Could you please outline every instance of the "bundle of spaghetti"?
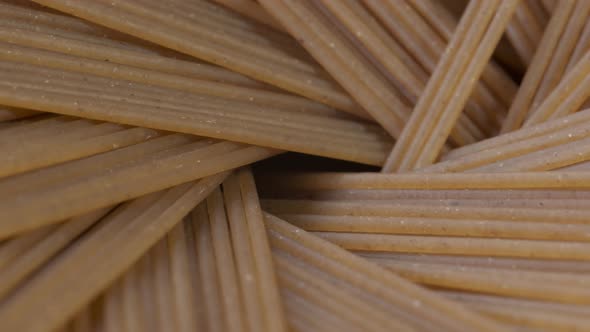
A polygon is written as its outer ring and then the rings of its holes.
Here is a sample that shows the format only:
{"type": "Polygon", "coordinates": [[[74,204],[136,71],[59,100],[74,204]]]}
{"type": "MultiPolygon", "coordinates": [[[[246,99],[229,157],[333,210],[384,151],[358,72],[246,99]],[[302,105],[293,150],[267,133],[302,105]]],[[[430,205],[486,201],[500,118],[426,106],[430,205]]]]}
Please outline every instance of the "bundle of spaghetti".
{"type": "MultiPolygon", "coordinates": [[[[217,272],[224,314],[228,330],[265,331],[286,331],[287,327],[278,293],[277,284],[264,223],[257,196],[253,179],[248,170],[242,170],[227,179],[223,184],[223,196],[218,189],[207,200],[207,211],[202,210],[198,216],[200,224],[198,241],[202,241],[202,237],[206,236],[207,228],[203,224],[209,223],[210,241],[217,272]]],[[[215,280],[203,278],[203,288],[215,280]]],[[[198,254],[211,254],[211,251],[198,254]]]]}
{"type": "MultiPolygon", "coordinates": [[[[494,319],[532,327],[541,327],[560,331],[588,325],[587,316],[588,306],[577,304],[563,304],[562,294],[554,294],[558,302],[546,302],[551,300],[550,296],[543,295],[547,285],[553,285],[547,290],[551,293],[556,286],[553,279],[542,280],[542,284],[537,284],[537,290],[531,288],[536,282],[526,276],[531,276],[530,271],[543,271],[586,273],[588,265],[578,261],[555,261],[504,259],[488,257],[477,257],[426,255],[390,254],[361,252],[359,254],[395,271],[406,275],[410,278],[428,285],[438,285],[464,291],[442,292],[445,296],[468,305],[475,310],[494,319]],[[472,266],[488,268],[481,270],[482,274],[477,275],[468,273],[472,266]],[[424,264],[435,263],[436,271],[422,269],[424,264]],[[469,292],[469,288],[480,292],[505,295],[492,296],[469,292]],[[534,298],[541,297],[542,301],[523,299],[529,297],[532,289],[534,298]],[[437,264],[444,264],[443,269],[439,270],[437,264]],[[454,273],[453,280],[446,277],[454,273]],[[450,284],[463,279],[463,283],[450,284]],[[523,272],[524,284],[519,271],[523,272]],[[506,278],[512,274],[514,278],[506,278]],[[516,285],[522,289],[514,288],[516,285]]],[[[580,278],[581,274],[562,274],[567,287],[575,285],[576,281],[570,282],[574,275],[580,278]]],[[[559,277],[559,274],[553,273],[552,278],[559,277]]],[[[543,277],[543,273],[537,273],[537,277],[543,277]]]]}
{"type": "Polygon", "coordinates": [[[44,331],[53,330],[61,326],[105,289],[134,263],[145,252],[178,223],[191,209],[208,195],[224,178],[227,174],[223,173],[196,182],[184,184],[171,189],[146,196],[122,205],[99,221],[67,248],[42,267],[40,271],[25,281],[14,291],[0,301],[0,320],[6,329],[18,331],[44,331]],[[28,313],[38,312],[38,319],[30,320],[28,313]],[[80,278],[80,271],[92,271],[83,278],[80,278]],[[54,302],[56,298],[60,299],[59,303],[54,302]]]}
{"type": "Polygon", "coordinates": [[[470,3],[434,73],[429,81],[400,137],[383,168],[383,172],[406,171],[432,164],[437,158],[446,140],[451,129],[454,125],[475,85],[503,32],[519,1],[494,2],[490,1],[484,2],[475,1],[470,3]]]}
{"type": "Polygon", "coordinates": [[[74,317],[74,318],[59,331],[83,332],[88,331],[144,331],[173,329],[177,331],[194,331],[201,328],[204,308],[196,305],[201,300],[206,300],[196,285],[198,278],[193,261],[195,257],[195,246],[190,219],[177,224],[168,234],[153,247],[98,298],[74,317]]]}
{"type": "Polygon", "coordinates": [[[206,1],[196,1],[189,4],[179,1],[172,2],[173,6],[169,6],[158,1],[146,1],[141,3],[125,1],[111,1],[107,3],[92,1],[36,1],[36,2],[134,36],[224,67],[253,78],[334,107],[352,112],[358,112],[358,105],[332,81],[318,65],[308,60],[303,50],[295,46],[295,41],[266,26],[261,25],[206,1]],[[197,43],[186,43],[190,40],[198,40],[197,43]],[[275,35],[272,40],[267,35],[275,35]],[[260,37],[261,32],[266,37],[260,37]]]}
{"type": "Polygon", "coordinates": [[[417,170],[424,173],[456,172],[488,167],[509,171],[530,170],[542,170],[537,168],[539,164],[547,170],[581,162],[585,159],[585,141],[587,137],[587,123],[590,113],[588,109],[574,114],[533,126],[524,128],[476,143],[464,148],[451,150],[439,163],[417,170]],[[496,167],[510,160],[523,160],[521,168],[516,167],[511,169],[507,164],[506,168],[496,167]],[[539,160],[539,154],[545,155],[539,160]],[[553,158],[546,158],[549,154],[553,158]],[[558,152],[555,156],[552,152],[558,152]],[[547,165],[543,166],[544,161],[547,165]]]}
{"type": "Polygon", "coordinates": [[[0,177],[5,177],[85,157],[136,144],[162,135],[163,133],[151,129],[125,126],[112,123],[105,123],[64,116],[42,115],[26,121],[10,123],[0,131],[0,152],[2,159],[0,166],[0,177]],[[23,141],[19,144],[15,143],[23,141]]]}
{"type": "Polygon", "coordinates": [[[2,19],[0,33],[4,40],[17,43],[24,42],[31,46],[84,57],[92,59],[133,66],[197,79],[229,83],[238,85],[263,89],[272,89],[271,87],[229,70],[202,62],[167,49],[153,45],[123,34],[116,34],[116,32],[73,17],[54,13],[48,13],[37,8],[25,8],[5,3],[0,4],[2,19]],[[63,45],[64,40],[70,44],[63,45]]]}
{"type": "Polygon", "coordinates": [[[172,134],[149,140],[145,142],[38,170],[0,179],[0,195],[2,199],[0,206],[0,238],[6,237],[103,207],[114,204],[152,192],[160,190],[235,168],[275,155],[277,151],[229,142],[221,142],[177,134],[172,134]]]}
{"type": "Polygon", "coordinates": [[[590,129],[590,109],[584,110],[590,96],[590,5],[582,0],[460,0],[441,3],[433,0],[276,0],[167,0],[6,0],[0,3],[0,236],[0,326],[7,331],[289,331],[549,331],[586,330],[590,325],[590,222],[590,129]],[[255,165],[256,180],[248,165],[288,152],[284,156],[255,165]]]}
{"type": "MultiPolygon", "coordinates": [[[[428,74],[405,50],[372,15],[359,1],[351,1],[346,3],[322,1],[322,10],[329,12],[332,21],[336,21],[345,29],[343,33],[357,45],[369,60],[377,66],[392,82],[410,101],[410,106],[414,105],[423,91],[428,79],[428,74]]],[[[473,135],[475,139],[481,139],[481,135],[490,136],[494,131],[495,119],[491,119],[486,115],[485,106],[479,106],[475,100],[471,100],[466,106],[466,113],[458,121],[458,126],[451,138],[462,146],[466,143],[459,141],[460,137],[453,139],[453,136],[459,135],[463,127],[473,135]]],[[[495,103],[492,107],[496,110],[505,108],[495,103]]]]}
{"type": "Polygon", "coordinates": [[[321,104],[298,97],[280,93],[228,84],[190,78],[178,75],[174,75],[122,65],[107,63],[103,61],[87,59],[76,56],[72,56],[26,47],[17,46],[13,44],[1,43],[1,59],[41,65],[51,68],[76,71],[82,73],[142,83],[194,93],[226,98],[231,100],[244,101],[255,105],[280,108],[285,110],[323,114],[334,116],[342,114],[321,104]]]}
{"type": "MultiPolygon", "coordinates": [[[[252,177],[248,170],[241,170],[229,176],[223,184],[223,194],[219,187],[182,222],[175,226],[171,232],[152,249],[106,293],[105,299],[95,301],[88,310],[92,310],[92,306],[104,306],[103,311],[112,310],[113,301],[118,302],[125,318],[114,317],[114,322],[120,329],[132,331],[143,331],[150,328],[149,316],[152,309],[157,313],[153,323],[158,330],[193,331],[199,327],[209,331],[285,331],[287,327],[273,265],[271,253],[252,177]],[[142,268],[142,264],[152,265],[152,268],[142,268]],[[147,285],[142,289],[142,278],[147,285]]],[[[104,326],[109,319],[108,314],[101,318],[104,326]]],[[[77,317],[70,325],[76,323],[77,317]]]]}
{"type": "MultiPolygon", "coordinates": [[[[451,39],[458,20],[443,7],[448,1],[440,3],[428,0],[410,1],[362,1],[387,29],[395,39],[399,41],[424,68],[428,74],[432,74],[447,45],[451,39]]],[[[485,132],[487,127],[494,127],[508,107],[517,89],[516,85],[497,63],[490,62],[482,74],[482,81],[478,82],[472,96],[475,104],[484,111],[485,117],[478,116],[478,111],[471,105],[467,104],[466,114],[473,118],[485,132]]]]}
{"type": "MultiPolygon", "coordinates": [[[[2,22],[3,31],[0,31],[0,40],[23,47],[14,46],[3,43],[2,58],[6,60],[13,60],[36,64],[41,64],[54,68],[69,69],[109,77],[131,80],[198,93],[203,93],[251,102],[256,104],[278,106],[288,109],[324,112],[331,112],[329,108],[321,104],[283,93],[267,91],[264,87],[251,84],[249,80],[240,76],[236,79],[232,77],[226,78],[226,71],[218,69],[221,73],[204,71],[201,64],[188,64],[198,68],[189,78],[186,73],[169,72],[168,66],[153,66],[152,63],[180,62],[181,67],[186,67],[185,63],[177,60],[172,60],[148,50],[149,53],[134,49],[136,44],[122,44],[113,41],[104,45],[103,39],[92,35],[85,31],[81,32],[57,30],[36,19],[27,19],[22,22],[9,20],[2,22]],[[48,44],[48,36],[52,37],[48,44]],[[105,56],[110,62],[104,61],[105,56]],[[96,39],[101,42],[98,46],[96,39]],[[80,66],[81,61],[85,66],[80,66]],[[56,53],[70,55],[65,56],[56,53]]],[[[173,64],[172,70],[179,65],[173,64]]]]}
{"type": "Polygon", "coordinates": [[[0,86],[9,87],[0,94],[0,102],[7,105],[107,121],[207,136],[295,151],[322,155],[378,165],[382,163],[390,143],[389,139],[379,127],[369,123],[342,118],[338,115],[315,114],[265,107],[221,97],[193,93],[123,80],[109,78],[11,61],[0,61],[0,69],[4,74],[0,80],[0,86]]]}
{"type": "Polygon", "coordinates": [[[590,6],[584,1],[564,1],[559,3],[544,34],[539,47],[526,73],[522,83],[515,97],[514,101],[502,126],[502,134],[519,128],[527,116],[533,114],[566,73],[579,61],[590,45],[590,25],[586,24],[587,19],[590,12],[590,6]]]}
{"type": "Polygon", "coordinates": [[[523,126],[530,126],[570,114],[579,110],[590,95],[590,83],[587,79],[587,74],[590,69],[590,51],[589,49],[573,68],[571,68],[555,88],[538,108],[526,120],[523,126]]]}
{"type": "MultiPolygon", "coordinates": [[[[409,109],[423,89],[426,74],[413,74],[421,71],[409,55],[404,54],[401,47],[374,21],[371,26],[359,17],[371,18],[370,14],[360,4],[353,1],[345,3],[335,2],[324,2],[316,4],[309,2],[288,3],[266,2],[262,1],[262,5],[277,17],[286,28],[324,67],[364,109],[394,137],[398,137],[410,111],[409,109]]],[[[466,117],[462,117],[452,137],[456,144],[463,145],[483,137],[483,132],[466,117]]]]}
{"type": "MultiPolygon", "coordinates": [[[[282,285],[289,284],[292,291],[286,295],[298,295],[309,303],[314,303],[323,310],[319,315],[309,312],[307,319],[320,323],[324,312],[331,313],[341,320],[345,320],[344,327],[351,330],[361,330],[368,325],[359,326],[362,322],[354,319],[359,317],[373,320],[373,324],[378,324],[377,315],[384,308],[386,315],[382,318],[388,318],[385,328],[392,326],[420,330],[427,330],[436,326],[437,330],[491,330],[499,328],[490,321],[481,318],[452,303],[444,301],[430,292],[389,273],[373,264],[314,236],[270,214],[265,215],[272,247],[279,267],[279,277],[282,285]],[[369,316],[361,315],[338,317],[344,313],[341,305],[336,301],[331,301],[331,295],[335,287],[327,288],[320,287],[331,283],[337,285],[341,293],[340,297],[359,310],[370,305],[373,315],[369,316]],[[294,285],[293,280],[304,280],[305,286],[294,285]],[[313,293],[322,292],[323,288],[328,294],[312,297],[313,293]],[[302,294],[304,288],[313,287],[313,292],[302,294]],[[348,295],[344,298],[345,291],[348,295]]],[[[295,310],[298,305],[288,306],[286,310],[295,310]]]]}
{"type": "Polygon", "coordinates": [[[329,17],[324,14],[319,7],[312,3],[302,2],[294,3],[261,1],[262,6],[270,12],[315,58],[372,117],[385,128],[388,133],[394,137],[398,136],[409,113],[408,102],[392,84],[387,82],[387,78],[375,68],[349,40],[331,24],[329,17]]]}

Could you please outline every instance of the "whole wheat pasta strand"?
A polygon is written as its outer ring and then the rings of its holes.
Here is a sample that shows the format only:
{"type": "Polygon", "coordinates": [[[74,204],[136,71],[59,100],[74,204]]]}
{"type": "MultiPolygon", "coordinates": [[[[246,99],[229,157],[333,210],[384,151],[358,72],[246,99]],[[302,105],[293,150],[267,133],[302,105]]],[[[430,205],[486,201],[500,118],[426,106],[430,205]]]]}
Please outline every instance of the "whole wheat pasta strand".
{"type": "Polygon", "coordinates": [[[349,250],[359,250],[393,252],[420,253],[439,254],[470,255],[475,256],[479,255],[509,257],[579,260],[585,261],[590,260],[588,253],[588,243],[558,241],[522,240],[475,238],[442,237],[438,236],[432,237],[401,235],[368,234],[356,233],[346,233],[314,232],[315,235],[349,250]]]}
{"type": "Polygon", "coordinates": [[[121,207],[119,213],[112,214],[101,222],[101,226],[79,239],[77,245],[62,256],[53,264],[28,282],[18,293],[4,301],[0,308],[0,320],[4,326],[17,330],[42,331],[58,327],[86,304],[132,264],[144,252],[188,213],[190,209],[207,195],[224,178],[225,173],[191,184],[182,185],[166,192],[143,198],[121,207]],[[96,272],[83,279],[78,278],[79,271],[85,264],[96,272]],[[30,320],[27,315],[18,314],[31,310],[43,315],[43,319],[30,320]],[[61,299],[58,305],[48,306],[57,296],[61,299]],[[34,309],[35,305],[39,307],[38,311],[34,309]],[[148,206],[143,205],[147,199],[148,206]]]}
{"type": "Polygon", "coordinates": [[[206,302],[204,325],[209,331],[223,331],[227,330],[222,301],[219,285],[219,279],[216,268],[211,236],[211,226],[208,220],[207,207],[204,203],[195,208],[191,214],[191,223],[195,233],[195,242],[198,258],[198,268],[201,294],[206,302]]]}
{"type": "Polygon", "coordinates": [[[461,199],[466,205],[468,200],[494,200],[496,206],[508,205],[513,206],[512,202],[519,206],[531,206],[544,204],[549,200],[579,200],[580,204],[590,193],[583,190],[548,190],[502,189],[498,190],[488,189],[446,190],[393,189],[362,189],[336,190],[282,191],[278,188],[274,192],[262,183],[260,190],[263,198],[272,198],[309,199],[327,201],[339,200],[344,201],[360,200],[364,201],[373,200],[432,200],[446,200],[450,203],[461,199]]]}
{"type": "Polygon", "coordinates": [[[590,263],[586,262],[569,260],[551,260],[535,259],[513,258],[485,256],[465,256],[443,255],[417,254],[368,252],[361,251],[356,253],[368,259],[381,259],[406,262],[411,263],[423,263],[446,264],[450,266],[468,266],[519,271],[529,271],[552,272],[578,274],[586,274],[590,267],[590,263]]]}
{"type": "Polygon", "coordinates": [[[268,331],[277,331],[284,330],[286,326],[285,320],[278,293],[278,288],[271,257],[270,249],[263,217],[254,180],[250,170],[242,169],[237,172],[242,198],[242,202],[250,239],[250,244],[255,258],[257,276],[259,281],[260,297],[262,301],[263,311],[266,315],[265,320],[268,331]]]}
{"type": "Polygon", "coordinates": [[[497,190],[489,189],[464,189],[446,190],[436,189],[432,190],[408,189],[344,189],[322,190],[306,189],[300,190],[288,187],[274,187],[260,176],[258,181],[261,198],[287,199],[306,199],[326,201],[333,201],[337,200],[344,201],[363,200],[361,201],[380,200],[462,200],[497,200],[499,205],[505,204],[515,200],[518,205],[528,200],[531,202],[543,200],[583,200],[588,198],[590,194],[587,190],[531,189],[501,189],[497,190]]]}
{"type": "Polygon", "coordinates": [[[580,276],[555,273],[520,271],[466,267],[461,266],[455,267],[445,265],[414,263],[398,262],[391,260],[373,260],[377,263],[408,279],[421,284],[451,289],[522,298],[574,304],[587,303],[589,299],[589,295],[585,289],[586,285],[570,283],[580,276]]]}
{"type": "Polygon", "coordinates": [[[483,166],[475,168],[469,171],[478,172],[503,172],[507,171],[511,172],[528,171],[541,171],[552,170],[587,161],[590,157],[589,155],[590,149],[590,139],[586,138],[581,140],[568,143],[526,154],[522,156],[499,161],[483,166]],[[547,156],[553,157],[548,160],[547,156]]]}
{"type": "Polygon", "coordinates": [[[576,3],[575,1],[561,1],[558,5],[549,22],[546,30],[539,44],[538,48],[529,64],[527,72],[510,108],[506,118],[502,126],[501,133],[506,133],[518,129],[521,125],[530,109],[546,69],[549,65],[554,54],[557,46],[560,42],[560,38],[569,20],[576,3]]]}
{"type": "Polygon", "coordinates": [[[578,172],[533,172],[511,173],[460,173],[438,174],[386,174],[364,173],[344,173],[318,172],[314,173],[294,173],[272,174],[265,175],[262,179],[267,183],[273,183],[279,188],[285,187],[297,190],[324,190],[347,189],[477,189],[587,189],[590,185],[590,175],[578,172]]]}
{"type": "Polygon", "coordinates": [[[252,255],[244,233],[243,224],[238,225],[236,213],[243,212],[227,205],[231,199],[230,186],[232,181],[231,174],[228,178],[230,185],[224,182],[225,201],[220,190],[216,190],[207,200],[207,205],[212,236],[212,241],[216,259],[224,310],[227,316],[228,329],[232,331],[253,331],[261,329],[261,316],[259,299],[256,295],[258,285],[254,284],[246,279],[247,275],[253,276],[252,255]],[[227,216],[224,206],[226,204],[227,216]]]}
{"type": "Polygon", "coordinates": [[[431,218],[378,217],[362,216],[332,216],[297,214],[279,214],[280,217],[301,228],[308,231],[338,232],[389,234],[409,234],[429,236],[467,236],[478,237],[552,240],[590,242],[589,234],[590,226],[586,225],[577,225],[556,223],[499,221],[489,220],[466,220],[431,218]]]}
{"type": "MultiPolygon", "coordinates": [[[[538,192],[542,197],[526,197],[526,195],[532,191],[517,194],[507,195],[507,197],[498,198],[491,195],[485,198],[480,197],[458,198],[443,198],[421,197],[413,198],[405,197],[390,199],[392,198],[364,199],[355,199],[358,201],[374,201],[386,203],[386,202],[397,203],[405,205],[429,205],[433,206],[466,207],[501,208],[528,208],[551,209],[579,209],[583,210],[588,208],[585,203],[584,194],[580,197],[576,197],[568,192],[564,192],[566,198],[550,197],[542,190],[538,192]]],[[[497,190],[495,196],[500,196],[506,192],[503,190],[497,190]]],[[[322,201],[334,201],[334,199],[318,199],[322,201]]],[[[293,199],[298,197],[285,197],[293,199]]],[[[346,201],[353,201],[353,199],[349,199],[346,201]]]]}
{"type": "MultiPolygon", "coordinates": [[[[418,136],[423,135],[424,139],[413,141],[411,145],[403,138],[398,141],[384,168],[385,171],[396,169],[405,170],[431,163],[435,160],[450,130],[466,102],[468,96],[473,89],[475,80],[481,73],[501,35],[517,3],[518,2],[504,2],[497,8],[497,12],[493,20],[488,16],[491,21],[489,30],[484,33],[483,29],[479,33],[483,35],[482,44],[476,49],[476,42],[480,37],[477,30],[471,30],[464,37],[462,29],[471,25],[469,8],[466,18],[460,24],[453,38],[448,47],[450,51],[441,59],[441,63],[433,77],[429,82],[427,89],[436,87],[442,79],[451,81],[446,83],[447,91],[439,91],[435,94],[426,92],[417,106],[410,123],[422,123],[418,136]],[[420,120],[424,115],[422,109],[428,110],[430,103],[437,104],[442,100],[446,100],[453,91],[457,91],[447,106],[438,110],[435,115],[428,118],[433,121],[442,120],[437,125],[426,123],[420,120]],[[472,59],[467,60],[458,58],[453,62],[455,48],[459,52],[470,53],[470,48],[476,52],[472,59]],[[400,160],[399,167],[392,162],[400,160]],[[465,37],[465,42],[458,42],[465,37]]],[[[485,15],[481,19],[474,18],[484,26],[488,24],[485,15]]],[[[487,10],[495,12],[496,8],[485,9],[485,5],[481,10],[482,15],[487,10]]],[[[406,131],[416,131],[417,125],[407,127],[406,131]]],[[[476,7],[472,16],[479,15],[480,11],[476,7]]]]}
{"type": "MultiPolygon", "coordinates": [[[[198,30],[200,26],[198,20],[191,20],[191,33],[171,26],[168,20],[157,30],[146,28],[153,27],[153,22],[140,14],[125,12],[97,3],[88,3],[64,1],[48,1],[41,4],[49,6],[124,32],[203,59],[271,84],[278,86],[292,92],[301,94],[313,100],[324,102],[336,108],[351,109],[356,107],[347,96],[332,84],[315,75],[311,75],[290,69],[277,67],[266,62],[262,62],[245,53],[232,51],[229,45],[215,45],[209,40],[205,40],[200,44],[185,43],[181,41],[196,37],[193,33],[198,30]],[[284,75],[275,75],[276,72],[284,73],[284,75]]],[[[203,33],[212,32],[206,27],[202,27],[203,33]]]]}
{"type": "Polygon", "coordinates": [[[169,267],[169,258],[167,254],[167,241],[159,241],[152,250],[152,255],[151,278],[151,288],[153,289],[154,299],[153,301],[155,309],[157,313],[155,326],[159,329],[171,328],[176,329],[176,320],[173,318],[174,314],[175,308],[172,296],[172,291],[169,267]]]}
{"type": "Polygon", "coordinates": [[[406,217],[428,218],[494,220],[544,222],[566,224],[582,224],[587,225],[587,220],[590,210],[586,209],[553,208],[547,209],[529,208],[456,206],[442,205],[434,206],[426,204],[405,204],[401,202],[373,201],[357,201],[341,202],[298,200],[262,200],[265,209],[277,214],[306,214],[344,216],[406,217]]]}
{"type": "MultiPolygon", "coordinates": [[[[415,300],[420,301],[423,312],[428,308],[433,312],[431,317],[439,317],[436,312],[444,311],[447,314],[443,320],[447,322],[456,329],[466,325],[477,326],[484,329],[491,328],[494,324],[488,321],[480,319],[462,308],[459,308],[449,303],[441,303],[438,298],[430,297],[430,294],[389,274],[385,273],[380,269],[373,265],[326,242],[320,240],[300,230],[269,214],[265,214],[267,224],[273,233],[299,243],[309,249],[315,252],[314,256],[318,256],[318,260],[322,256],[329,260],[338,259],[341,266],[345,266],[357,272],[362,271],[362,276],[364,287],[370,287],[370,284],[366,283],[368,277],[382,285],[387,285],[390,290],[393,286],[397,290],[394,303],[398,303],[400,310],[408,310],[413,311],[413,309],[405,309],[406,304],[400,303],[402,294],[409,295],[415,300]]],[[[378,291],[377,293],[390,299],[386,292],[378,291]]],[[[444,324],[440,321],[439,327],[443,328],[444,324]]],[[[281,244],[286,242],[278,241],[273,243],[281,244]]],[[[353,275],[349,275],[348,278],[353,278],[353,275]]],[[[370,283],[375,287],[377,284],[370,283]]]]}
{"type": "Polygon", "coordinates": [[[185,332],[194,331],[199,325],[201,318],[198,311],[196,315],[193,311],[197,306],[197,296],[196,283],[190,276],[195,276],[196,271],[192,270],[189,261],[196,258],[194,254],[194,241],[190,241],[187,233],[188,223],[188,217],[184,222],[176,225],[167,236],[170,264],[170,270],[172,281],[175,304],[175,319],[177,323],[176,327],[178,331],[185,332]]]}

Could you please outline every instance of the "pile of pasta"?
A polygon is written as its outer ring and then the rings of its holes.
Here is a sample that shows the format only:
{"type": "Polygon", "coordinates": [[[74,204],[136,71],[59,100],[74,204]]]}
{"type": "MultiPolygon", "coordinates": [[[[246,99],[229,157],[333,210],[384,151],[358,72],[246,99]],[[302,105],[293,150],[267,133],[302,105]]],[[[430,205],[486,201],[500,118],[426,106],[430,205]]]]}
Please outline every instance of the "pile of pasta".
{"type": "Polygon", "coordinates": [[[0,330],[18,332],[211,331],[270,332],[293,331],[590,331],[590,108],[590,0],[0,0],[0,330]]]}

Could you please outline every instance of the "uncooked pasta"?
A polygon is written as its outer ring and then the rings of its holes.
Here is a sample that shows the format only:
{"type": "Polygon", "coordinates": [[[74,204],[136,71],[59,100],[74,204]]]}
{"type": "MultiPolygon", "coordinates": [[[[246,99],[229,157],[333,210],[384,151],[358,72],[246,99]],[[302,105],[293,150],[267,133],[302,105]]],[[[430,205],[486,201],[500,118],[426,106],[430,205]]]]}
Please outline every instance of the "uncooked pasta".
{"type": "Polygon", "coordinates": [[[590,331],[590,87],[590,1],[581,0],[0,0],[0,330],[22,332],[159,332],[163,331],[262,332],[590,331]]]}

